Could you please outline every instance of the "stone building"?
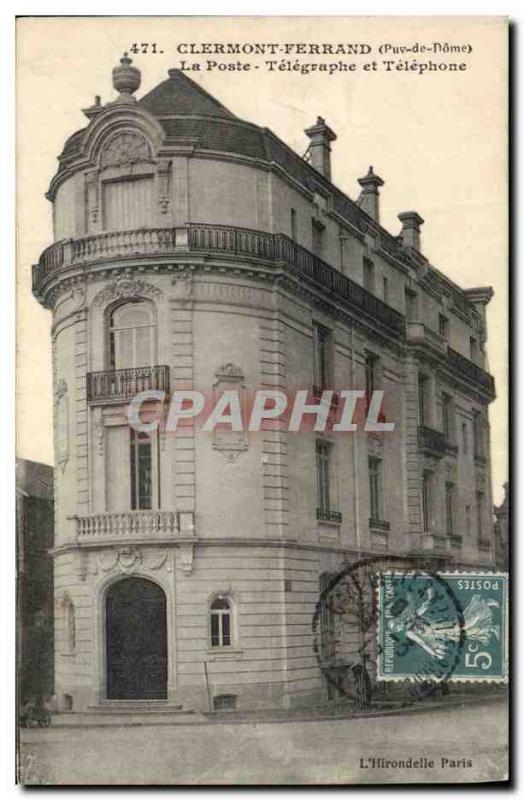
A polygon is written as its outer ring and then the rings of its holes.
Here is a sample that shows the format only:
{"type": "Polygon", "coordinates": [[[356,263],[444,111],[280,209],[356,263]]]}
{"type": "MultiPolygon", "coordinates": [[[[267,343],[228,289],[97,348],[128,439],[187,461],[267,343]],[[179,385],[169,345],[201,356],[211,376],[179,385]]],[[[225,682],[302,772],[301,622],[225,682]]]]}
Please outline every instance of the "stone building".
{"type": "Polygon", "coordinates": [[[331,147],[337,136],[320,116],[305,133],[309,140],[308,159],[300,157],[268,129],[241,120],[178,69],[138,101],[139,72],[125,56],[113,72],[116,100],[84,109],[88,124],[67,139],[47,196],[53,205],[54,241],[42,254],[33,274],[34,296],[52,312],[56,466],[54,567],[56,692],[71,696],[74,710],[126,700],[155,700],[190,708],[292,706],[322,700],[327,693],[321,658],[352,662],[353,651],[314,653],[311,621],[322,585],[347,562],[373,554],[416,556],[434,565],[492,566],[493,558],[488,404],[494,399],[494,383],[485,366],[486,311],[490,288],[462,289],[430,264],[421,251],[421,217],[414,211],[400,213],[401,233],[393,236],[379,224],[381,178],[369,167],[355,202],[331,182],[331,147]],[[396,422],[393,433],[318,434],[311,429],[292,434],[279,422],[253,433],[219,430],[206,434],[190,421],[175,433],[138,433],[127,425],[126,404],[137,390],[197,390],[210,398],[231,387],[248,396],[261,387],[285,390],[309,389],[312,403],[323,389],[384,390],[382,417],[396,422]]]}
{"type": "Polygon", "coordinates": [[[53,568],[49,550],[53,545],[53,468],[49,465],[18,458],[16,466],[17,559],[17,664],[19,707],[31,702],[40,703],[46,698],[50,699],[53,693],[53,568]]]}
{"type": "Polygon", "coordinates": [[[495,562],[498,570],[507,571],[509,567],[510,535],[509,528],[509,483],[504,483],[504,498],[499,506],[494,505],[494,532],[495,562]]]}

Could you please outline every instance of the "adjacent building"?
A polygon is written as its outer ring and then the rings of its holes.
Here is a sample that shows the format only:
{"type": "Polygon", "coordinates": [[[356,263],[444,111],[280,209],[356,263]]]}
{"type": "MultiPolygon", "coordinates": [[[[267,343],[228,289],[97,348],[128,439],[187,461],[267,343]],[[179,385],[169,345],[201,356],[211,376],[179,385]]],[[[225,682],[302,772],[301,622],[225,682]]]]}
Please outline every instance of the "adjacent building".
{"type": "MultiPolygon", "coordinates": [[[[324,667],[313,648],[311,619],[322,587],[346,562],[374,554],[397,554],[437,566],[491,567],[494,563],[488,406],[494,398],[494,381],[486,369],[486,309],[491,288],[462,289],[427,261],[421,243],[422,218],[414,211],[399,213],[400,232],[394,236],[380,225],[380,191],[384,182],[371,167],[361,179],[358,200],[349,199],[331,180],[331,149],[337,137],[321,116],[305,132],[310,142],[307,159],[300,157],[268,129],[243,121],[179,70],[136,101],[141,75],[126,55],[112,73],[116,100],[84,109],[88,124],[67,139],[47,195],[53,206],[54,239],[33,269],[34,296],[52,312],[56,468],[55,496],[54,589],[56,692],[70,697],[74,711],[122,701],[161,701],[188,709],[306,705],[326,697],[324,667]],[[220,429],[207,435],[190,422],[175,433],[138,433],[128,426],[125,407],[136,391],[194,389],[211,398],[232,387],[247,397],[263,387],[291,392],[307,388],[313,401],[325,389],[384,390],[382,417],[396,422],[394,432],[318,435],[312,429],[293,434],[277,423],[253,434],[220,429]]],[[[350,647],[345,653],[324,652],[326,664],[336,655],[350,666],[356,657],[350,647]]]]}

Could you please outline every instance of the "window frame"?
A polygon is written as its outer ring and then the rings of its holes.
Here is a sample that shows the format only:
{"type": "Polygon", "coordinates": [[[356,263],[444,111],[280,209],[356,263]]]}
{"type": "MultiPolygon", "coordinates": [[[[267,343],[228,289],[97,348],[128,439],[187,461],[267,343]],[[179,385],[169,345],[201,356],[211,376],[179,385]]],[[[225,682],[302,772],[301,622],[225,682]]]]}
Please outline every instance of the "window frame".
{"type": "Polygon", "coordinates": [[[315,442],[315,463],[316,489],[317,509],[324,513],[328,514],[332,511],[331,494],[331,459],[332,443],[324,439],[317,438],[315,442]]]}
{"type": "Polygon", "coordinates": [[[106,359],[108,370],[115,371],[122,369],[141,369],[154,366],[157,362],[157,322],[154,304],[143,298],[138,297],[128,299],[113,306],[108,309],[106,320],[106,359]],[[116,327],[113,320],[115,314],[126,307],[142,305],[149,310],[151,323],[121,327],[116,327]],[[116,366],[116,335],[120,331],[133,331],[132,340],[133,362],[125,366],[116,366]],[[137,330],[149,330],[149,351],[150,355],[149,364],[137,366],[137,330]]]}
{"type": "Polygon", "coordinates": [[[151,433],[137,431],[130,426],[129,453],[130,507],[131,511],[150,511],[160,508],[160,471],[158,437],[158,431],[151,433]],[[147,446],[149,450],[149,505],[141,505],[140,482],[141,478],[140,473],[141,459],[144,453],[139,452],[141,448],[145,449],[147,446]]]}
{"type": "Polygon", "coordinates": [[[228,651],[235,648],[236,644],[236,639],[234,623],[234,604],[231,595],[227,593],[216,593],[211,598],[208,605],[208,643],[209,647],[213,652],[228,651]],[[218,619],[218,642],[213,644],[213,620],[218,619]],[[224,645],[224,617],[228,617],[228,633],[229,643],[224,645]],[[227,610],[219,608],[215,609],[212,607],[219,602],[227,603],[227,610]]]}
{"type": "Polygon", "coordinates": [[[313,321],[313,344],[314,348],[313,371],[314,372],[313,379],[314,385],[321,391],[329,388],[332,381],[333,359],[333,333],[331,329],[317,321],[313,321]]]}
{"type": "Polygon", "coordinates": [[[384,503],[383,480],[383,459],[373,456],[368,456],[368,479],[369,501],[369,514],[370,520],[377,521],[384,521],[384,503]]]}

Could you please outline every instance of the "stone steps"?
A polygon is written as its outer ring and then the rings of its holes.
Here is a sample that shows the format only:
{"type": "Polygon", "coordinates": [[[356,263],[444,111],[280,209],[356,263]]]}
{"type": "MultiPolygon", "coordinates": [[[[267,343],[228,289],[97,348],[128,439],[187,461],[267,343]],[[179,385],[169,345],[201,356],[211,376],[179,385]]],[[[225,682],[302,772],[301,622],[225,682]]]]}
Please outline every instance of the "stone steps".
{"type": "Polygon", "coordinates": [[[109,702],[100,704],[79,712],[72,711],[52,715],[51,727],[71,727],[170,724],[182,722],[191,723],[202,721],[203,716],[191,709],[185,709],[180,705],[167,704],[163,701],[128,702],[114,703],[109,702]]]}

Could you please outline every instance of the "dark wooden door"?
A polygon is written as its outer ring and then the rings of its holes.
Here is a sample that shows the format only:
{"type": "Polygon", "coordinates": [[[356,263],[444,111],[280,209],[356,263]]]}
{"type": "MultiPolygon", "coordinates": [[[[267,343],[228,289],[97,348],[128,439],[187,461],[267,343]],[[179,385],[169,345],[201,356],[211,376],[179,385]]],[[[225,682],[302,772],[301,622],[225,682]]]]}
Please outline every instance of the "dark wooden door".
{"type": "Polygon", "coordinates": [[[131,577],[120,580],[111,587],[107,595],[106,610],[107,698],[112,699],[162,699],[167,697],[167,635],[165,594],[156,584],[145,579],[131,577]]]}

